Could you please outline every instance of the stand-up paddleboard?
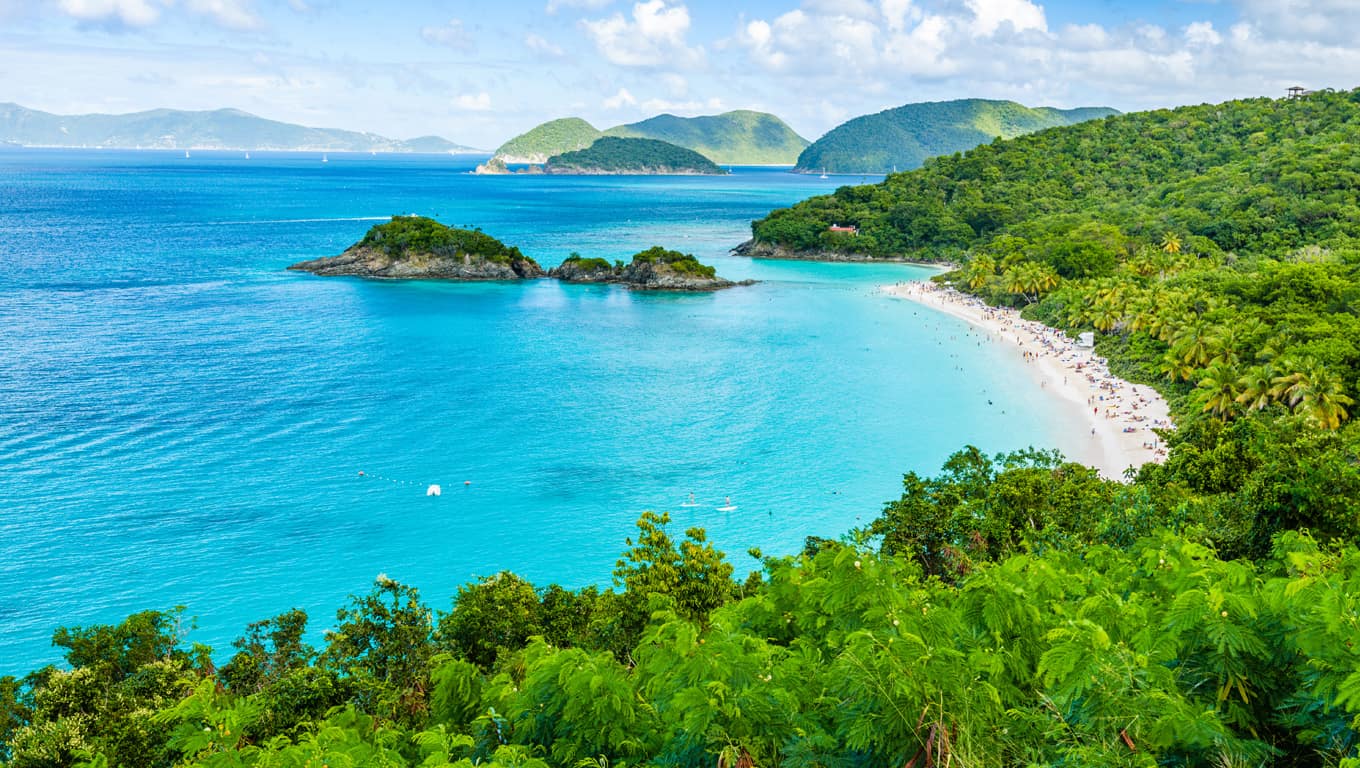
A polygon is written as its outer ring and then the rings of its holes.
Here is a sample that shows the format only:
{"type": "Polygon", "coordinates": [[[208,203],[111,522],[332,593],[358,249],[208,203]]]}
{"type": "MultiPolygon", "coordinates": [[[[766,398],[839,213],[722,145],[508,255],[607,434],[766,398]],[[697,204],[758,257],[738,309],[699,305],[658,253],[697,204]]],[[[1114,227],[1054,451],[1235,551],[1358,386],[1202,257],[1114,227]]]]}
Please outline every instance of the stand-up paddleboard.
{"type": "Polygon", "coordinates": [[[717,506],[716,511],[721,511],[726,512],[735,511],[738,507],[732,504],[730,497],[725,497],[725,501],[724,506],[718,507],[717,506]]]}
{"type": "Polygon", "coordinates": [[[690,508],[699,506],[695,499],[694,494],[690,493],[688,496],[688,500],[680,505],[681,507],[686,508],[690,508]]]}

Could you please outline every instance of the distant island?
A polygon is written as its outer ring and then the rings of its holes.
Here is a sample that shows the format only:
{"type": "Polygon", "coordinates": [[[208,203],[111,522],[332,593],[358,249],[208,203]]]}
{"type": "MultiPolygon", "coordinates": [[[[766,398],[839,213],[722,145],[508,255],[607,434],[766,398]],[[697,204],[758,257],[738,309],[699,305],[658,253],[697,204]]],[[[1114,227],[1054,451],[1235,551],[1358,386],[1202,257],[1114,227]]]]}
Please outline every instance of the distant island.
{"type": "Polygon", "coordinates": [[[37,147],[133,149],[173,149],[306,151],[476,154],[482,151],[435,136],[424,136],[406,140],[397,140],[370,133],[302,126],[266,119],[240,110],[186,111],[161,109],[125,114],[57,115],[8,103],[0,104],[0,143],[37,147]]]}
{"type": "Polygon", "coordinates": [[[648,174],[685,174],[720,175],[727,172],[697,152],[662,141],[649,139],[602,137],[587,148],[564,153],[551,157],[543,168],[544,172],[552,174],[602,175],[648,174]]]}
{"type": "Polygon", "coordinates": [[[598,139],[605,137],[654,139],[695,151],[719,165],[793,165],[800,152],[810,144],[775,115],[747,110],[737,110],[718,115],[687,118],[664,114],[639,122],[617,126],[601,131],[581,118],[571,117],[549,121],[507,141],[495,151],[493,159],[508,164],[544,164],[553,156],[589,147],[598,139]]]}
{"type": "Polygon", "coordinates": [[[929,158],[962,152],[998,138],[1007,139],[1049,128],[1065,126],[1118,114],[1113,108],[1095,107],[1064,110],[1050,108],[1030,108],[1012,101],[966,99],[940,102],[915,103],[852,119],[833,129],[802,151],[795,166],[796,172],[881,174],[918,168],[929,158]]]}
{"type": "Polygon", "coordinates": [[[362,239],[338,255],[295,263],[286,269],[324,276],[343,276],[399,280],[492,281],[522,280],[549,277],[571,283],[617,284],[635,290],[703,292],[750,284],[754,281],[733,282],[717,276],[714,267],[702,264],[694,256],[656,246],[633,255],[628,264],[572,254],[558,267],[546,273],[534,259],[479,230],[449,227],[428,217],[397,216],[385,223],[373,226],[362,239]]]}

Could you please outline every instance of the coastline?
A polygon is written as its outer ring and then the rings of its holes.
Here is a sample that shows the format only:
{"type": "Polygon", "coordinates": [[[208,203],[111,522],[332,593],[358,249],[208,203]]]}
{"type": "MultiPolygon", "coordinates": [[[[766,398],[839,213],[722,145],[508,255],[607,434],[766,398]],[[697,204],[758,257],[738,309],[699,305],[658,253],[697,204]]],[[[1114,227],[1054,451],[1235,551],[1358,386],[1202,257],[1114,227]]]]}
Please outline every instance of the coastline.
{"type": "Polygon", "coordinates": [[[1123,481],[1125,469],[1165,459],[1164,445],[1152,429],[1171,427],[1167,402],[1150,387],[1136,385],[1110,375],[1106,361],[1091,350],[1077,347],[1060,331],[1021,318],[1015,309],[990,307],[977,299],[925,281],[879,286],[879,290],[890,297],[912,301],[963,320],[981,329],[989,341],[1007,343],[1024,355],[1026,366],[1046,394],[1059,399],[1069,418],[1065,438],[1059,446],[1067,458],[1096,468],[1104,478],[1123,481]]]}

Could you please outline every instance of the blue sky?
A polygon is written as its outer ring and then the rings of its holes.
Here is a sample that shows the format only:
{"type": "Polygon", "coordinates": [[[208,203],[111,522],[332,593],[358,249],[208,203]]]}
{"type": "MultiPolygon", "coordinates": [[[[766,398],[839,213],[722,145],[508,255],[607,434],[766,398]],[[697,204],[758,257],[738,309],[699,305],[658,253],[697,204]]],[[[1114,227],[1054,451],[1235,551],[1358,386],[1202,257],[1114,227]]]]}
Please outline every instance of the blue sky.
{"type": "Polygon", "coordinates": [[[0,0],[0,99],[54,112],[124,112],[159,107],[206,109],[228,106],[295,123],[373,131],[401,139],[431,133],[487,149],[544,120],[576,114],[603,128],[664,112],[696,116],[745,107],[775,112],[810,140],[852,116],[916,101],[969,97],[1008,98],[1034,106],[1109,106],[1129,110],[1282,93],[1286,85],[1350,88],[1360,84],[1360,0],[1090,0],[502,0],[498,2],[354,2],[350,0],[0,0]]]}

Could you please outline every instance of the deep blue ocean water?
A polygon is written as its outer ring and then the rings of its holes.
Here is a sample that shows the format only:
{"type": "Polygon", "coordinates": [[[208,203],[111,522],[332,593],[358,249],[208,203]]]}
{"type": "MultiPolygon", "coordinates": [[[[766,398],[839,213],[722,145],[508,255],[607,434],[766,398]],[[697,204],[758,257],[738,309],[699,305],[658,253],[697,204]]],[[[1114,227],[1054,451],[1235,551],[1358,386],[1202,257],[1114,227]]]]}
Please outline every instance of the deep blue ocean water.
{"type": "Polygon", "coordinates": [[[418,586],[431,606],[445,610],[460,582],[508,568],[540,583],[605,584],[640,511],[670,510],[677,530],[700,524],[743,574],[755,566],[745,551],[796,552],[807,535],[836,537],[874,517],[908,470],[930,472],[965,442],[993,451],[1050,444],[1059,418],[1014,357],[996,346],[970,344],[963,323],[873,292],[880,283],[926,278],[931,271],[914,266],[755,262],[727,254],[768,210],[857,181],[739,168],[729,177],[481,177],[468,174],[473,160],[436,156],[313,155],[214,153],[0,150],[0,674],[19,674],[60,657],[48,642],[56,625],[116,621],[132,611],[185,604],[199,626],[190,637],[224,651],[246,624],[300,606],[324,629],[350,593],[366,592],[378,572],[418,586]],[[390,214],[411,212],[485,229],[551,267],[572,251],[614,259],[658,243],[694,253],[729,278],[759,278],[761,284],[707,295],[643,295],[612,287],[529,284],[420,284],[320,278],[283,271],[290,262],[337,253],[390,214]],[[426,498],[429,483],[442,484],[443,496],[426,498]],[[678,507],[692,491],[702,506],[678,507]],[[729,495],[737,512],[715,511],[729,495]]]}

